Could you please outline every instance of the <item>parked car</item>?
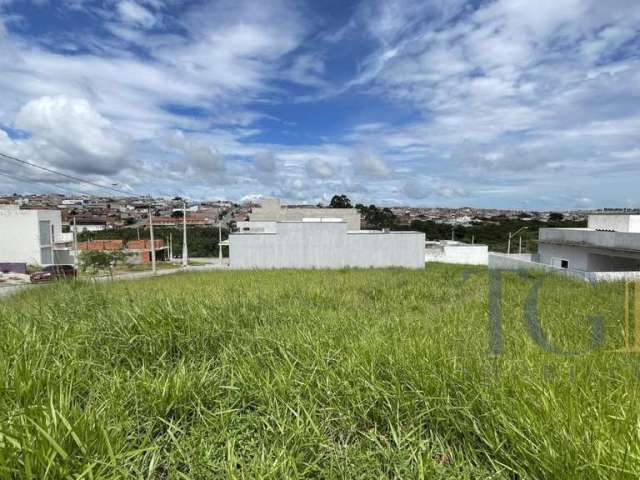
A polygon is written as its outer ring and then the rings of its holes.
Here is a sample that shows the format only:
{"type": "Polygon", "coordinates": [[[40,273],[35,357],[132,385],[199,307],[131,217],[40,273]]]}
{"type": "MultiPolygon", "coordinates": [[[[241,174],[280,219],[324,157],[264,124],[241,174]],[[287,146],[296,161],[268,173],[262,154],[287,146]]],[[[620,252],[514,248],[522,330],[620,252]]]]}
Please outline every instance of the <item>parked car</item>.
{"type": "Polygon", "coordinates": [[[77,275],[77,271],[73,265],[50,265],[45,267],[40,271],[35,272],[30,275],[30,281],[33,283],[46,282],[69,278],[75,278],[77,275]]]}

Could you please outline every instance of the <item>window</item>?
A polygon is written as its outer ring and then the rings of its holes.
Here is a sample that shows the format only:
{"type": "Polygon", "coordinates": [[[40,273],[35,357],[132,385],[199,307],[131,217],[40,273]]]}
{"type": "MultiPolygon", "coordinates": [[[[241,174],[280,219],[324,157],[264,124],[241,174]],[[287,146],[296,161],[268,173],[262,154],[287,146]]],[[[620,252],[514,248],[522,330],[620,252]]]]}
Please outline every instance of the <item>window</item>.
{"type": "Polygon", "coordinates": [[[53,257],[52,248],[50,247],[43,247],[45,248],[41,248],[41,264],[43,265],[52,264],[53,262],[53,257]]]}
{"type": "Polygon", "coordinates": [[[552,267],[567,269],[569,268],[569,260],[567,259],[556,257],[552,257],[551,262],[552,267]]]}
{"type": "Polygon", "coordinates": [[[39,221],[40,245],[42,246],[51,245],[52,241],[51,240],[51,221],[39,221]]]}

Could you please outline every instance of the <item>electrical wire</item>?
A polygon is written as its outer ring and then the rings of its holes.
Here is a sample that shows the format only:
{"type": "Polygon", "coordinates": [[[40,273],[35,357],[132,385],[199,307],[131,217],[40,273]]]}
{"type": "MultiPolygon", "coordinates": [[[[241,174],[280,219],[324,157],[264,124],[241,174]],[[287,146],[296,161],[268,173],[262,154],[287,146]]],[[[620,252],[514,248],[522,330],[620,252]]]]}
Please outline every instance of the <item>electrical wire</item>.
{"type": "Polygon", "coordinates": [[[25,165],[67,178],[74,181],[79,182],[103,189],[110,190],[131,197],[142,197],[142,195],[138,195],[134,193],[108,186],[103,185],[71,175],[56,171],[47,167],[44,167],[28,161],[0,152],[0,159],[10,160],[25,165]]]}
{"type": "Polygon", "coordinates": [[[87,195],[87,193],[74,190],[70,188],[55,184],[50,184],[44,181],[34,180],[20,177],[2,172],[0,172],[0,176],[5,177],[20,183],[26,183],[42,185],[61,191],[71,192],[72,194],[79,195],[87,195]]]}

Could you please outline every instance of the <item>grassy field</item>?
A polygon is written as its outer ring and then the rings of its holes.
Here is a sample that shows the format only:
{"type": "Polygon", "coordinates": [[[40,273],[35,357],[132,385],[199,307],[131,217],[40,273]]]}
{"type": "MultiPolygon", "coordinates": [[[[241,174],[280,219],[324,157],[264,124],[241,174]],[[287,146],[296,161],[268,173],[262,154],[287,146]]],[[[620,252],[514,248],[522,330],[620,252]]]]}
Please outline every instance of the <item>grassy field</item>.
{"type": "Polygon", "coordinates": [[[639,390],[639,355],[609,352],[623,345],[624,288],[621,284],[594,286],[561,278],[547,278],[540,290],[539,311],[545,334],[556,349],[574,351],[574,355],[547,352],[533,340],[523,320],[523,306],[539,277],[508,274],[502,283],[502,354],[491,355],[488,324],[489,280],[486,269],[430,265],[426,271],[395,270],[212,272],[106,284],[75,282],[37,288],[0,302],[0,478],[346,478],[509,478],[569,479],[578,478],[636,478],[640,475],[639,390]],[[590,352],[590,315],[603,315],[604,344],[590,352]]]}

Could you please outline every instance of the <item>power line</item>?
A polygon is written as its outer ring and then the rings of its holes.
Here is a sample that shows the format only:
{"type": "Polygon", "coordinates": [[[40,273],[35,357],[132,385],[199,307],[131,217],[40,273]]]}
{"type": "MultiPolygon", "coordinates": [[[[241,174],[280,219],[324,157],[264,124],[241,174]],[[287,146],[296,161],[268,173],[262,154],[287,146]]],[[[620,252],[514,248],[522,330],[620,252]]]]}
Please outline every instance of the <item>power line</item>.
{"type": "Polygon", "coordinates": [[[51,173],[64,177],[68,179],[94,186],[99,188],[104,189],[110,190],[128,196],[136,196],[140,197],[142,195],[136,195],[136,194],[108,186],[101,185],[97,183],[67,174],[45,167],[5,154],[0,152],[0,157],[5,159],[10,160],[42,170],[51,173]]]}
{"type": "Polygon", "coordinates": [[[29,179],[24,178],[2,172],[0,172],[0,176],[2,176],[21,183],[27,183],[43,185],[61,191],[71,192],[72,194],[79,195],[86,195],[86,192],[82,192],[63,186],[42,181],[29,179]]]}

